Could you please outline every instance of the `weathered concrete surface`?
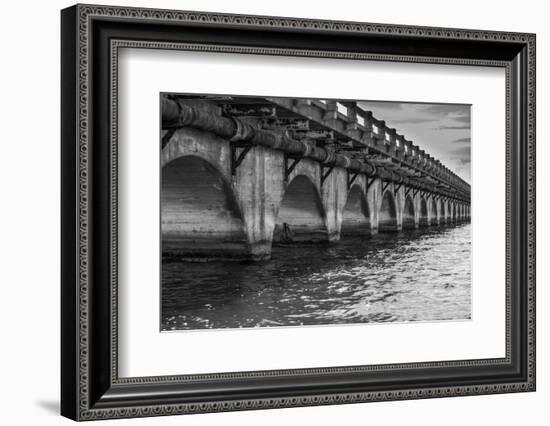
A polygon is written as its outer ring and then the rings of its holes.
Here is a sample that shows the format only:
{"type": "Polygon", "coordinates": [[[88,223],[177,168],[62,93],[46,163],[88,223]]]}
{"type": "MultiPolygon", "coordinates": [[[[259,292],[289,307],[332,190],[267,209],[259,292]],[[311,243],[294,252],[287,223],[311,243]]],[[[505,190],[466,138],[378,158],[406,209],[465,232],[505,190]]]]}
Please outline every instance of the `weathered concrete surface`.
{"type": "Polygon", "coordinates": [[[418,223],[420,227],[427,227],[431,224],[430,223],[428,212],[428,208],[426,200],[423,198],[421,198],[420,201],[419,218],[418,223]]]}
{"type": "Polygon", "coordinates": [[[238,203],[228,184],[218,171],[209,163],[197,157],[187,156],[179,158],[165,166],[162,171],[163,187],[161,198],[162,218],[163,251],[179,252],[191,257],[224,256],[228,253],[245,253],[247,249],[247,240],[238,203]]]}
{"type": "Polygon", "coordinates": [[[280,206],[276,223],[276,231],[274,237],[274,241],[283,243],[288,242],[319,242],[328,240],[328,235],[323,205],[317,189],[308,176],[300,175],[294,178],[288,186],[280,206]]]}
{"type": "Polygon", "coordinates": [[[407,196],[405,200],[402,217],[402,229],[415,229],[417,226],[417,222],[415,216],[415,209],[412,198],[411,196],[407,196]]]}
{"type": "Polygon", "coordinates": [[[378,224],[378,228],[380,232],[396,232],[402,230],[402,214],[399,214],[399,205],[397,205],[397,201],[391,190],[386,189],[382,197],[378,211],[379,211],[378,224]]]}
{"type": "Polygon", "coordinates": [[[353,185],[349,191],[344,209],[341,228],[341,236],[360,235],[368,235],[372,234],[370,207],[364,190],[364,181],[353,185]]]}
{"type": "Polygon", "coordinates": [[[232,154],[230,141],[208,132],[186,128],[176,130],[161,153],[162,177],[161,205],[162,215],[162,245],[164,254],[202,260],[212,258],[251,259],[256,260],[270,258],[272,242],[279,243],[338,241],[342,236],[374,234],[378,232],[398,232],[404,229],[441,225],[470,218],[468,206],[436,198],[434,194],[406,192],[405,186],[383,182],[379,179],[367,182],[365,174],[358,175],[348,189],[348,170],[337,166],[327,175],[328,169],[319,162],[308,158],[299,161],[293,171],[285,177],[285,153],[261,146],[253,146],[232,175],[232,154]],[[322,182],[323,173],[327,178],[322,182]]]}
{"type": "Polygon", "coordinates": [[[231,176],[233,189],[237,195],[243,214],[244,222],[250,248],[250,254],[252,259],[265,259],[270,257],[272,240],[278,213],[285,191],[283,180],[284,157],[277,152],[264,147],[253,147],[244,159],[240,167],[236,169],[235,176],[231,176]]]}
{"type": "Polygon", "coordinates": [[[429,215],[429,222],[430,226],[438,226],[439,224],[439,217],[438,212],[437,203],[433,198],[427,202],[430,204],[429,215]]]}

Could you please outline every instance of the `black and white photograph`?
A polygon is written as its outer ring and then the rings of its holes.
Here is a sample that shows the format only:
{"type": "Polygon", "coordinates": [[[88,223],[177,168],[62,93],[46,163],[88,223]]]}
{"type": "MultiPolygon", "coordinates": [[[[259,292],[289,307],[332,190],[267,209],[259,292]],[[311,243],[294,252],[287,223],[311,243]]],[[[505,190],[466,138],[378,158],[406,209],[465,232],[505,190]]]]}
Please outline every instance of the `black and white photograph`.
{"type": "Polygon", "coordinates": [[[471,104],[417,103],[381,100],[321,99],[180,93],[160,93],[161,128],[159,146],[161,173],[160,203],[161,273],[161,332],[172,331],[378,323],[399,323],[470,320],[472,316],[471,239],[471,104]]]}
{"type": "Polygon", "coordinates": [[[215,0],[189,0],[189,4],[65,5],[47,20],[46,6],[40,6],[40,18],[24,36],[44,38],[21,56],[21,37],[13,37],[15,72],[59,56],[46,79],[7,79],[15,100],[7,102],[17,119],[9,120],[7,184],[18,197],[5,224],[15,235],[9,252],[23,254],[21,263],[7,262],[18,297],[6,297],[9,331],[17,343],[16,359],[40,352],[40,363],[17,364],[6,388],[24,396],[10,405],[13,416],[29,424],[60,423],[37,420],[26,402],[35,397],[36,412],[50,410],[76,421],[158,417],[169,424],[171,415],[189,415],[186,422],[266,425],[314,423],[332,425],[365,416],[376,423],[438,425],[445,419],[456,425],[476,424],[480,413],[491,413],[500,425],[537,423],[547,395],[536,386],[548,378],[535,336],[546,332],[547,319],[538,322],[536,301],[546,298],[536,291],[538,229],[535,212],[541,205],[536,186],[537,130],[537,76],[545,75],[545,62],[536,49],[550,40],[543,13],[532,13],[534,3],[514,8],[469,1],[444,8],[395,0],[376,9],[362,3],[249,2],[249,9],[215,0]],[[36,109],[38,99],[51,100],[58,85],[60,108],[36,109]],[[59,274],[61,292],[50,289],[47,267],[59,274]],[[60,133],[61,151],[50,145],[52,130],[60,133]],[[58,260],[52,259],[54,238],[59,242],[58,260]],[[56,188],[58,202],[44,189],[56,188]],[[32,338],[21,339],[23,330],[32,330],[32,338]],[[26,128],[40,137],[23,138],[26,128]],[[16,301],[33,301],[27,310],[16,301]],[[16,285],[20,279],[41,285],[16,285]],[[48,51],[46,37],[56,40],[48,51]]]}

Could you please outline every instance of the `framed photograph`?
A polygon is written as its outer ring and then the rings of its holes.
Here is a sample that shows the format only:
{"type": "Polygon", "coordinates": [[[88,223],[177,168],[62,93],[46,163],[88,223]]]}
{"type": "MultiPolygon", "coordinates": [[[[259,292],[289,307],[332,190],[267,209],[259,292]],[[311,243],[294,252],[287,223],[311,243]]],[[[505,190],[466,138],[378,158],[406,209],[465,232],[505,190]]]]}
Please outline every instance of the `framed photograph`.
{"type": "Polygon", "coordinates": [[[535,35],[531,34],[84,5],[77,5],[61,11],[62,85],[62,343],[61,412],[73,420],[86,420],[515,392],[535,390],[535,35]]]}

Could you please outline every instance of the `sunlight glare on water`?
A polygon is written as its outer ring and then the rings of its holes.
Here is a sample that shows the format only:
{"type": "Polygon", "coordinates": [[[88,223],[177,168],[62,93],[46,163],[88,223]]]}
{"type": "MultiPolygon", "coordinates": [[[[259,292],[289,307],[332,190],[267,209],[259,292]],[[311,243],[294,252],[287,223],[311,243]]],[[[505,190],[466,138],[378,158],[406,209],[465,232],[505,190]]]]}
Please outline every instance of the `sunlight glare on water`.
{"type": "Polygon", "coordinates": [[[453,226],[422,229],[393,234],[379,234],[372,237],[348,238],[331,245],[316,244],[292,245],[273,247],[272,260],[263,262],[223,262],[193,263],[170,260],[163,261],[162,300],[162,331],[175,330],[364,323],[449,320],[471,319],[471,224],[453,226]]]}

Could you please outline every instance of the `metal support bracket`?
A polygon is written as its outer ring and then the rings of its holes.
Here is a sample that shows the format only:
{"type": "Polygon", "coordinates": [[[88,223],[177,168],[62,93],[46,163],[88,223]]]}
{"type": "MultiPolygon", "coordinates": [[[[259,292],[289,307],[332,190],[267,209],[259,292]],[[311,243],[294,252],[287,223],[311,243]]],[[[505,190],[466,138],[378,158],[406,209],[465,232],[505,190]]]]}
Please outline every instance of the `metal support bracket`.
{"type": "Polygon", "coordinates": [[[236,174],[236,171],[252,147],[252,145],[247,145],[242,147],[241,151],[239,152],[237,156],[237,150],[240,146],[232,144],[231,147],[231,172],[233,176],[236,174]]]}
{"type": "MultiPolygon", "coordinates": [[[[405,193],[405,197],[407,197],[410,192],[413,191],[413,187],[408,187],[407,189],[406,187],[405,193]]],[[[414,191],[413,193],[413,198],[414,196],[414,191]]]]}
{"type": "Polygon", "coordinates": [[[403,185],[403,183],[399,183],[399,184],[396,188],[394,184],[394,195],[396,195],[399,190],[403,185]]]}
{"type": "Polygon", "coordinates": [[[392,182],[393,181],[388,181],[387,183],[383,184],[382,191],[382,195],[385,192],[388,187],[392,182]]]}
{"type": "Polygon", "coordinates": [[[168,130],[162,138],[161,147],[161,149],[164,149],[166,145],[167,145],[177,129],[174,127],[169,129],[168,130]]]}
{"type": "Polygon", "coordinates": [[[288,155],[284,155],[284,166],[285,182],[288,182],[288,179],[290,175],[295,168],[301,160],[301,157],[292,157],[288,155]],[[289,160],[292,160],[292,162],[289,166],[289,160]]]}
{"type": "Polygon", "coordinates": [[[323,185],[325,180],[326,180],[331,173],[334,168],[334,165],[332,165],[328,167],[328,170],[325,174],[324,170],[326,167],[321,166],[321,185],[323,185]]]}
{"type": "Polygon", "coordinates": [[[368,193],[369,189],[376,179],[377,178],[373,177],[369,179],[369,177],[367,177],[366,180],[367,180],[366,185],[366,191],[364,192],[368,193]]]}
{"type": "Polygon", "coordinates": [[[420,191],[420,189],[413,189],[413,197],[417,197],[416,196],[420,191]]]}
{"type": "Polygon", "coordinates": [[[348,171],[347,180],[347,184],[348,190],[350,189],[353,183],[356,179],[359,174],[359,172],[351,174],[348,171]]]}

